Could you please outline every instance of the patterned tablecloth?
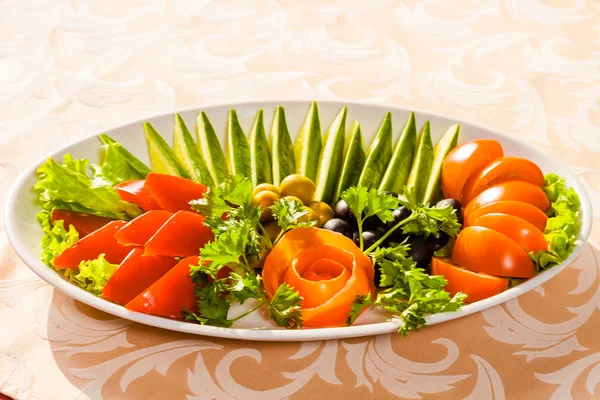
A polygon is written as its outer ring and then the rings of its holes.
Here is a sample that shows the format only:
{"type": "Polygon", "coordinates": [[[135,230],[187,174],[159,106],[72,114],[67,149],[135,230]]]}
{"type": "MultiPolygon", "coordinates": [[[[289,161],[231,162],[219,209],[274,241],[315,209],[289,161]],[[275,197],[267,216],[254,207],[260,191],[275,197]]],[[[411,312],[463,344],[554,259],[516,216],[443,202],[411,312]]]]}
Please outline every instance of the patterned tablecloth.
{"type": "MultiPolygon", "coordinates": [[[[592,0],[422,1],[300,1],[246,0],[234,1],[154,0],[0,0],[0,200],[3,204],[8,190],[25,167],[53,149],[107,127],[179,108],[246,100],[299,99],[353,100],[426,109],[489,125],[512,134],[548,152],[570,166],[586,186],[598,216],[600,203],[600,7],[592,0]]],[[[18,399],[133,398],[190,399],[374,398],[489,399],[583,399],[600,397],[600,295],[599,256],[600,225],[595,224],[591,239],[576,262],[547,284],[511,302],[459,320],[427,328],[404,339],[396,335],[306,343],[259,343],[200,337],[161,330],[117,319],[66,297],[35,276],[15,255],[2,228],[0,243],[0,392],[18,399]]]]}

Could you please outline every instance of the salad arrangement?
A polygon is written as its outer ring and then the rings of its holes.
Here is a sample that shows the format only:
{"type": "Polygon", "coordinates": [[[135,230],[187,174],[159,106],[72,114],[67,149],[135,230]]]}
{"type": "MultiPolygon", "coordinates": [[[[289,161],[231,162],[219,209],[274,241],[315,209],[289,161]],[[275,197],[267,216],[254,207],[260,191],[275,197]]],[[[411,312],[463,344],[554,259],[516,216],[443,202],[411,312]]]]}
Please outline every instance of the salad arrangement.
{"type": "Polygon", "coordinates": [[[205,112],[198,114],[196,140],[176,113],[171,147],[149,123],[143,124],[152,167],[146,165],[111,137],[100,135],[104,150],[103,163],[90,165],[87,160],[65,155],[62,164],[50,158],[39,167],[35,189],[42,209],[37,217],[43,229],[42,261],[81,288],[134,311],[208,325],[227,327],[254,312],[264,313],[280,328],[351,326],[365,309],[378,307],[402,318],[401,334],[424,327],[426,315],[457,310],[464,304],[488,298],[566,259],[573,250],[580,226],[579,196],[556,174],[544,175],[538,166],[524,158],[505,156],[499,142],[483,139],[457,145],[461,127],[453,125],[434,146],[428,121],[417,136],[415,117],[412,113],[394,144],[391,113],[387,113],[371,145],[366,151],[359,122],[353,122],[346,135],[347,109],[343,108],[322,136],[317,104],[313,103],[294,143],[290,137],[283,107],[277,108],[268,140],[261,109],[248,136],[244,133],[234,109],[229,113],[224,151],[205,112]],[[234,315],[233,304],[246,304],[245,312],[234,315]]]}

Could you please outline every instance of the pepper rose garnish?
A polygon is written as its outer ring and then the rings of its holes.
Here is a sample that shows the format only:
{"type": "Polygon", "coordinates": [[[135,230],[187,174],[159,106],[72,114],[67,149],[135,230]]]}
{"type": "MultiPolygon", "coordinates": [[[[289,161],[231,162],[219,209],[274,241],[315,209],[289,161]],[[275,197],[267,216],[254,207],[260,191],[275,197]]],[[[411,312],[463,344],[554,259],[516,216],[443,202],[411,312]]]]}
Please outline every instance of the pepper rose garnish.
{"type": "Polygon", "coordinates": [[[374,293],[374,269],[372,261],[355,245],[353,241],[338,233],[317,228],[296,228],[285,234],[272,250],[265,261],[262,275],[267,295],[271,299],[281,284],[286,283],[297,290],[302,297],[302,315],[304,327],[327,327],[344,325],[353,301],[357,295],[366,295],[374,293]]]}

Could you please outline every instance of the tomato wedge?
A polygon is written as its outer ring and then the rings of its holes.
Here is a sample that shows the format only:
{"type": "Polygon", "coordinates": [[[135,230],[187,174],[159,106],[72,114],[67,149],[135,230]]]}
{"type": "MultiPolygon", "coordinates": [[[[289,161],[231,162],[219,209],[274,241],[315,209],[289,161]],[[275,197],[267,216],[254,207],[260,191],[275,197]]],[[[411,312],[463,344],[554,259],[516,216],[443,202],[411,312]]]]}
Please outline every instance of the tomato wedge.
{"type": "Polygon", "coordinates": [[[115,234],[115,237],[118,242],[125,245],[144,246],[149,239],[173,216],[172,212],[164,210],[151,210],[146,213],[141,215],[128,223],[115,234]]]}
{"type": "Polygon", "coordinates": [[[511,181],[525,181],[540,187],[544,187],[544,176],[540,168],[534,163],[527,159],[519,157],[502,157],[493,161],[484,168],[479,173],[471,175],[467,180],[463,189],[462,198],[465,204],[468,204],[473,198],[484,190],[496,184],[511,181]]]}
{"type": "Polygon", "coordinates": [[[482,206],[499,201],[503,201],[507,200],[514,201],[518,201],[528,203],[536,207],[545,212],[550,208],[550,203],[544,191],[539,187],[530,183],[521,181],[514,181],[499,184],[485,190],[476,196],[465,208],[465,216],[469,219],[469,215],[482,206]]]}
{"type": "Polygon", "coordinates": [[[146,290],[125,305],[126,308],[130,310],[164,317],[181,319],[181,312],[185,309],[195,313],[198,311],[197,304],[197,300],[194,293],[195,285],[190,277],[190,266],[197,266],[199,262],[199,256],[191,256],[183,259],[169,271],[146,290]]]}
{"type": "Polygon", "coordinates": [[[179,262],[174,258],[162,256],[144,256],[144,248],[134,248],[117,268],[104,287],[102,293],[104,298],[119,304],[124,305],[151,286],[155,282],[159,279],[179,262]]]}
{"type": "Polygon", "coordinates": [[[548,218],[546,214],[538,208],[528,203],[517,201],[500,201],[484,205],[478,208],[465,217],[465,226],[469,226],[474,221],[481,216],[491,213],[499,213],[513,215],[521,218],[529,222],[542,232],[544,231],[548,218]]]}
{"type": "Polygon", "coordinates": [[[451,259],[433,257],[431,263],[432,275],[442,275],[448,282],[444,289],[453,296],[460,291],[468,296],[465,300],[466,303],[471,303],[488,298],[500,293],[507,288],[509,282],[508,279],[498,277],[482,273],[473,272],[457,266],[453,264],[451,259]]]}
{"type": "Polygon", "coordinates": [[[132,181],[125,181],[115,186],[115,188],[122,200],[135,203],[136,204],[145,211],[160,209],[160,207],[156,201],[145,187],[145,180],[134,180],[132,181]]]}
{"type": "Polygon", "coordinates": [[[197,213],[186,211],[178,211],[169,218],[164,224],[147,242],[145,246],[145,255],[158,255],[176,257],[187,257],[197,255],[202,247],[207,243],[213,240],[213,235],[211,230],[204,225],[205,218],[197,213]]]}
{"type": "Polygon", "coordinates": [[[441,175],[442,189],[445,198],[453,198],[460,201],[464,205],[462,198],[463,188],[467,180],[472,174],[477,173],[492,161],[503,156],[503,150],[501,145],[495,140],[482,139],[468,142],[458,146],[448,153],[443,162],[441,175]]]}
{"type": "Polygon", "coordinates": [[[479,226],[489,228],[506,236],[514,241],[517,245],[528,253],[548,249],[548,243],[545,238],[543,233],[532,224],[521,218],[507,214],[495,213],[489,213],[478,218],[474,221],[473,226],[479,226]]]}
{"type": "Polygon", "coordinates": [[[498,276],[522,278],[531,278],[535,273],[534,263],[525,251],[518,246],[513,240],[502,234],[488,228],[476,226],[471,226],[462,230],[456,240],[452,253],[452,261],[456,264],[475,272],[479,272],[498,276]]]}
{"type": "Polygon", "coordinates": [[[191,210],[190,201],[202,198],[204,194],[207,190],[206,186],[185,178],[174,176],[155,173],[150,173],[146,178],[144,186],[156,200],[160,207],[171,212],[176,212],[182,210],[191,210]]]}
{"type": "Polygon", "coordinates": [[[340,326],[344,324],[354,298],[358,295],[374,294],[374,268],[371,260],[349,239],[338,233],[317,228],[297,228],[285,234],[266,258],[262,274],[266,292],[270,299],[283,282],[297,289],[304,298],[302,314],[304,326],[311,327],[340,326]]]}
{"type": "Polygon", "coordinates": [[[73,268],[77,268],[81,261],[93,260],[99,257],[100,254],[105,254],[105,259],[111,264],[120,264],[133,248],[130,246],[125,246],[117,242],[114,236],[117,231],[127,224],[127,221],[113,221],[98,230],[79,240],[56,257],[54,261],[56,268],[60,269],[73,268]]]}
{"type": "Polygon", "coordinates": [[[101,228],[110,222],[115,221],[115,219],[66,210],[53,210],[51,214],[51,220],[52,224],[60,220],[64,220],[64,226],[67,231],[71,225],[78,231],[80,239],[101,228]]]}

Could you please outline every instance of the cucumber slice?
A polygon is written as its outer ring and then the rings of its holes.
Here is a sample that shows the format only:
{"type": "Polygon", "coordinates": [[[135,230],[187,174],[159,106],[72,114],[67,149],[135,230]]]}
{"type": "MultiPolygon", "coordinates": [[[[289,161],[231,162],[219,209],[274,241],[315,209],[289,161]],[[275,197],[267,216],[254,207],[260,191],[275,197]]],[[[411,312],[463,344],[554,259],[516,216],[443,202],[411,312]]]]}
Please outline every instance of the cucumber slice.
{"type": "Polygon", "coordinates": [[[320,157],[316,181],[316,189],[314,199],[320,201],[331,204],[334,200],[340,176],[340,172],[343,159],[346,130],[345,126],[347,114],[347,107],[343,107],[334,120],[328,129],[325,134],[323,150],[320,157]]]}
{"type": "Polygon", "coordinates": [[[143,126],[145,132],[151,164],[153,171],[160,173],[191,178],[185,170],[177,158],[174,152],[158,132],[154,129],[150,123],[146,122],[143,126]]]}
{"type": "Polygon", "coordinates": [[[272,175],[271,156],[264,126],[263,110],[261,108],[257,114],[254,125],[249,135],[250,156],[252,171],[252,180],[254,187],[262,183],[272,183],[272,175]]]}
{"type": "Polygon", "coordinates": [[[420,203],[423,201],[427,183],[430,177],[434,156],[432,140],[431,141],[430,124],[428,120],[423,127],[418,141],[416,153],[412,164],[411,169],[406,185],[410,191],[414,188],[416,201],[420,203]]]}
{"type": "Polygon", "coordinates": [[[270,136],[270,140],[273,182],[274,186],[279,186],[282,180],[287,176],[295,173],[295,159],[293,145],[286,122],[285,111],[283,107],[278,106],[276,110],[270,136]]]}
{"type": "Polygon", "coordinates": [[[379,190],[384,191],[391,191],[396,193],[400,193],[408,178],[412,163],[415,151],[416,139],[417,135],[416,130],[415,116],[412,112],[399,138],[393,153],[392,158],[383,177],[379,190]]]}
{"type": "Polygon", "coordinates": [[[250,148],[244,132],[239,122],[236,111],[235,109],[231,109],[229,113],[226,135],[227,151],[227,160],[229,169],[233,175],[241,175],[251,180],[252,174],[250,148]]]}
{"type": "Polygon", "coordinates": [[[424,203],[431,203],[436,202],[441,199],[441,173],[444,157],[457,145],[460,131],[460,125],[456,124],[451,126],[434,147],[434,158],[430,175],[427,184],[423,200],[424,203]]]}
{"type": "Polygon", "coordinates": [[[296,169],[296,173],[306,176],[314,182],[316,178],[319,163],[319,159],[322,147],[322,141],[317,103],[313,101],[307,115],[296,139],[294,146],[296,169]]]}
{"type": "Polygon", "coordinates": [[[386,171],[392,156],[392,141],[393,137],[392,130],[392,117],[390,112],[387,112],[374,139],[370,146],[367,158],[358,182],[358,186],[364,186],[368,188],[374,187],[378,188],[386,171]]]}
{"type": "Polygon", "coordinates": [[[100,134],[99,137],[101,141],[105,144],[112,144],[116,150],[120,153],[130,166],[145,178],[151,170],[145,163],[140,160],[126,149],[121,143],[116,141],[112,138],[105,134],[100,134]]]}
{"type": "Polygon", "coordinates": [[[340,175],[339,183],[333,202],[337,201],[341,193],[342,193],[349,188],[357,184],[362,170],[366,160],[366,156],[360,124],[354,120],[351,126],[348,140],[346,140],[346,148],[344,152],[344,159],[342,167],[342,171],[340,175]]]}
{"type": "Polygon", "coordinates": [[[219,184],[225,181],[225,180],[229,174],[224,153],[219,140],[212,125],[209,120],[205,112],[201,111],[198,115],[196,129],[197,129],[198,143],[199,150],[204,159],[215,184],[219,184]]]}
{"type": "Polygon", "coordinates": [[[192,135],[188,129],[182,117],[176,113],[175,115],[173,148],[176,156],[179,160],[184,168],[190,176],[192,180],[207,185],[213,185],[214,181],[199,151],[196,143],[192,135]]]}

